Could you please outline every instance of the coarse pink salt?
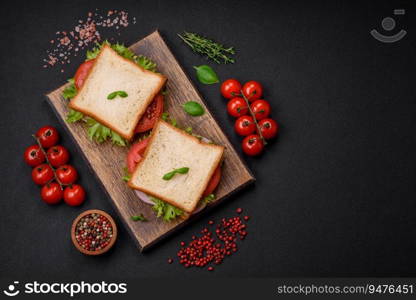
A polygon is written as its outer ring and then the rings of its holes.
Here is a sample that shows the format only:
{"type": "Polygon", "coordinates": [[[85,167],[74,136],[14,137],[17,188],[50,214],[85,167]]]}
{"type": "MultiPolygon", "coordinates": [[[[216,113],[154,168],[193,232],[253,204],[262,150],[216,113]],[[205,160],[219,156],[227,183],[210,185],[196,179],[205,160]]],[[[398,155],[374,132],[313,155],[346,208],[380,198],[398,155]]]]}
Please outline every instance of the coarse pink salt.
{"type": "MultiPolygon", "coordinates": [[[[44,68],[52,67],[58,63],[61,65],[70,64],[70,56],[77,56],[78,52],[101,41],[101,35],[99,31],[100,28],[106,28],[107,31],[110,28],[115,27],[115,32],[116,36],[120,36],[120,28],[129,26],[128,13],[122,10],[109,10],[105,13],[100,13],[97,7],[94,12],[87,12],[87,19],[79,19],[74,27],[69,30],[56,31],[55,35],[56,35],[55,39],[50,40],[50,44],[53,48],[46,50],[46,58],[43,59],[44,64],[41,66],[44,68]]],[[[133,19],[133,24],[137,23],[135,16],[133,19]]],[[[60,69],[62,73],[65,69],[60,69]]],[[[114,38],[110,38],[110,40],[114,40],[114,38]]]]}

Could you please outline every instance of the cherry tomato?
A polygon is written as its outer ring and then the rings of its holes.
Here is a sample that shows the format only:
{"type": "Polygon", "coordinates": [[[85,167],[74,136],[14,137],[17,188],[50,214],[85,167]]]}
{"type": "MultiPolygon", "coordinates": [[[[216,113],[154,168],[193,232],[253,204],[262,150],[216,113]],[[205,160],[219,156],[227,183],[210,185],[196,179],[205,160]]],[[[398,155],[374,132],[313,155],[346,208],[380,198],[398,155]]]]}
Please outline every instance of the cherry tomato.
{"type": "Polygon", "coordinates": [[[267,118],[269,115],[271,110],[270,105],[267,101],[263,100],[255,100],[250,106],[257,120],[261,120],[267,118]]]}
{"type": "Polygon", "coordinates": [[[222,83],[221,88],[221,93],[225,98],[230,99],[237,96],[241,93],[241,84],[235,79],[228,79],[222,83]]]}
{"type": "Polygon", "coordinates": [[[45,156],[43,152],[40,148],[39,145],[34,145],[27,147],[24,153],[24,158],[26,163],[31,166],[33,167],[37,166],[41,164],[45,161],[45,156]]]}
{"type": "Polygon", "coordinates": [[[137,133],[145,132],[153,128],[153,127],[156,122],[160,117],[163,112],[164,104],[164,96],[161,94],[157,94],[151,103],[147,108],[137,125],[135,131],[137,133]]]}
{"type": "Polygon", "coordinates": [[[41,196],[42,200],[48,204],[56,204],[60,202],[63,196],[63,191],[58,183],[54,182],[46,184],[42,187],[41,192],[41,196]]]}
{"type": "Polygon", "coordinates": [[[261,98],[263,93],[263,89],[261,84],[255,81],[250,81],[246,83],[245,83],[242,90],[246,98],[251,102],[253,101],[261,98]]]}
{"type": "Polygon", "coordinates": [[[238,135],[245,136],[252,134],[256,130],[256,126],[252,117],[250,116],[241,116],[236,120],[234,128],[238,135]]]}
{"type": "Polygon", "coordinates": [[[75,87],[78,89],[80,89],[83,85],[86,78],[93,65],[94,65],[95,59],[91,59],[91,60],[86,61],[79,66],[76,72],[74,77],[75,87]]]}
{"type": "Polygon", "coordinates": [[[62,165],[56,170],[56,174],[59,180],[62,184],[71,184],[75,182],[78,178],[78,174],[76,170],[73,166],[69,165],[62,165]]]}
{"type": "Polygon", "coordinates": [[[36,185],[43,185],[51,181],[54,176],[54,174],[52,168],[47,164],[42,164],[32,169],[32,179],[36,185]]]}
{"type": "Polygon", "coordinates": [[[264,119],[259,122],[259,126],[262,134],[265,139],[269,139],[274,138],[277,134],[279,130],[279,126],[277,122],[272,119],[268,118],[269,119],[264,119]]]}
{"type": "Polygon", "coordinates": [[[244,152],[248,155],[253,156],[258,155],[263,151],[264,145],[259,135],[255,134],[246,136],[242,142],[242,148],[244,152]]]}
{"type": "Polygon", "coordinates": [[[127,166],[129,173],[133,173],[137,164],[141,160],[149,141],[149,138],[146,138],[132,145],[127,155],[127,166]]]}
{"type": "Polygon", "coordinates": [[[37,131],[36,136],[39,140],[43,148],[49,148],[57,144],[59,140],[59,134],[56,128],[55,128],[51,126],[44,126],[37,131]]]}
{"type": "Polygon", "coordinates": [[[47,154],[48,159],[52,166],[56,168],[63,165],[67,163],[69,159],[69,152],[64,146],[58,145],[48,149],[47,154]]]}
{"type": "Polygon", "coordinates": [[[214,172],[202,196],[203,197],[205,197],[213,193],[214,189],[215,190],[219,183],[222,175],[221,166],[218,166],[214,172]]]}
{"type": "Polygon", "coordinates": [[[246,103],[243,98],[239,97],[234,97],[228,102],[227,106],[227,110],[230,115],[234,117],[239,117],[247,114],[248,110],[247,104],[246,103]]]}
{"type": "Polygon", "coordinates": [[[64,199],[65,203],[71,206],[78,206],[82,204],[84,202],[85,198],[85,190],[84,190],[81,185],[75,184],[65,188],[64,193],[64,199]]]}

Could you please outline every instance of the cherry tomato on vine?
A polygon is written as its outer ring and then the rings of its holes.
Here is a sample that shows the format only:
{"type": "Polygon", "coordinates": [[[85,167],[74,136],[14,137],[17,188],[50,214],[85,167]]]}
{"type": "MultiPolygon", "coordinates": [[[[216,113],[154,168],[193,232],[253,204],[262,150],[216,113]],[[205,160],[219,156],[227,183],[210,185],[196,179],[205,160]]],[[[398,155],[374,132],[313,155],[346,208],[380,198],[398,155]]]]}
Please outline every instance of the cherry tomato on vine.
{"type": "Polygon", "coordinates": [[[237,96],[241,93],[241,86],[240,82],[235,79],[228,79],[224,81],[221,86],[221,93],[225,98],[230,99],[237,96]]]}
{"type": "Polygon", "coordinates": [[[24,159],[27,164],[33,167],[37,166],[41,164],[45,161],[45,156],[43,152],[40,148],[39,145],[32,145],[28,147],[27,147],[24,153],[24,159]]]}
{"type": "Polygon", "coordinates": [[[256,130],[256,126],[252,117],[250,116],[241,116],[236,120],[234,128],[238,135],[245,136],[252,134],[256,130]]]}
{"type": "Polygon", "coordinates": [[[62,184],[71,184],[75,182],[78,178],[78,174],[76,170],[73,166],[69,165],[61,165],[56,171],[56,173],[57,177],[62,184]]]}
{"type": "Polygon", "coordinates": [[[230,100],[229,101],[227,105],[227,110],[229,114],[230,115],[234,117],[240,117],[247,114],[248,110],[247,104],[246,103],[243,98],[239,97],[235,97],[230,100]]]}
{"type": "Polygon", "coordinates": [[[65,203],[71,206],[78,206],[82,204],[84,202],[85,198],[85,192],[81,185],[75,184],[74,184],[65,188],[64,193],[64,199],[65,203]]]}
{"type": "Polygon", "coordinates": [[[93,65],[94,65],[95,59],[91,59],[91,60],[86,61],[79,66],[75,74],[74,79],[75,85],[77,89],[80,89],[83,85],[86,78],[93,65]]]}
{"type": "Polygon", "coordinates": [[[262,134],[265,139],[269,139],[274,138],[277,134],[279,130],[279,126],[277,122],[272,119],[268,118],[269,119],[264,119],[259,122],[259,126],[262,134]]]}
{"type": "Polygon", "coordinates": [[[60,202],[63,196],[63,191],[58,183],[54,182],[46,184],[42,187],[41,192],[41,196],[42,200],[48,204],[56,204],[60,202]]]}
{"type": "Polygon", "coordinates": [[[61,166],[67,163],[69,159],[69,152],[64,146],[58,145],[48,149],[47,154],[48,159],[52,166],[56,168],[57,167],[61,166]]]}
{"type": "Polygon", "coordinates": [[[51,126],[44,126],[37,131],[36,136],[39,140],[40,144],[45,148],[49,148],[57,144],[59,140],[59,134],[56,128],[55,128],[51,126]]]}
{"type": "Polygon", "coordinates": [[[258,82],[254,81],[250,81],[246,83],[245,83],[242,89],[243,93],[247,99],[251,102],[253,102],[253,101],[261,98],[263,94],[263,89],[262,85],[258,82]]]}
{"type": "Polygon", "coordinates": [[[271,110],[270,105],[266,100],[255,100],[250,106],[257,120],[261,120],[267,118],[269,115],[271,110]]]}
{"type": "Polygon", "coordinates": [[[248,155],[253,156],[258,155],[263,151],[264,147],[263,141],[261,139],[259,135],[255,134],[247,136],[243,139],[242,144],[242,148],[244,152],[248,155]]]}
{"type": "Polygon", "coordinates": [[[43,185],[47,183],[53,179],[54,175],[52,168],[47,164],[42,164],[40,165],[35,167],[32,171],[32,179],[35,184],[39,185],[43,185]]]}

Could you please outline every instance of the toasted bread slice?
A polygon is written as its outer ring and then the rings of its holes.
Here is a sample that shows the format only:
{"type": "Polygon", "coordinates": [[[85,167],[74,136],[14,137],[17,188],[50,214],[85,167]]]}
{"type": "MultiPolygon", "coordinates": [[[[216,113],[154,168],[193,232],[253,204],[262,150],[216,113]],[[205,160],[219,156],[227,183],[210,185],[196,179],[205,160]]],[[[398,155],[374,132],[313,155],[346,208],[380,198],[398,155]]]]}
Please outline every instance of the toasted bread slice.
{"type": "Polygon", "coordinates": [[[76,96],[69,102],[69,107],[93,118],[116,132],[124,138],[129,140],[133,137],[135,128],[141,117],[154,97],[164,85],[166,79],[163,75],[151,72],[142,68],[135,63],[122,57],[108,45],[104,45],[101,50],[83,85],[76,96]],[[111,100],[107,99],[108,95],[116,91],[125,91],[128,96],[124,98],[118,96],[111,100]]]}
{"type": "Polygon", "coordinates": [[[148,145],[142,159],[138,164],[134,173],[128,183],[131,188],[137,189],[171,204],[179,208],[188,213],[192,213],[196,207],[214,172],[221,160],[224,151],[224,147],[212,144],[203,143],[197,138],[161,120],[160,120],[154,128],[148,145]],[[189,169],[188,174],[176,174],[169,180],[164,180],[162,177],[167,173],[179,168],[188,167],[189,169]]]}

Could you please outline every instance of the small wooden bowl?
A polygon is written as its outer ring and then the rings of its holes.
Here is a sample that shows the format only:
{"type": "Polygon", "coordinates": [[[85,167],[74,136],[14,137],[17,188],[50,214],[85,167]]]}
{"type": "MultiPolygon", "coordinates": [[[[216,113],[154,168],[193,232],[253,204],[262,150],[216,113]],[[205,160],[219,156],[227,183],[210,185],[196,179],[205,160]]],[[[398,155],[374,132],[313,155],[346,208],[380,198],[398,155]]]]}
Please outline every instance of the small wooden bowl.
{"type": "Polygon", "coordinates": [[[74,245],[81,253],[88,255],[100,255],[106,252],[110,249],[111,249],[115,242],[117,238],[117,228],[116,224],[114,220],[110,215],[105,212],[101,210],[95,209],[91,209],[93,210],[88,210],[83,212],[73,221],[71,229],[71,238],[74,245]],[[111,239],[108,245],[104,248],[99,250],[93,251],[91,251],[87,250],[80,246],[75,236],[76,225],[79,223],[80,219],[87,215],[95,213],[103,216],[109,220],[111,224],[113,232],[112,238],[111,239]]]}

